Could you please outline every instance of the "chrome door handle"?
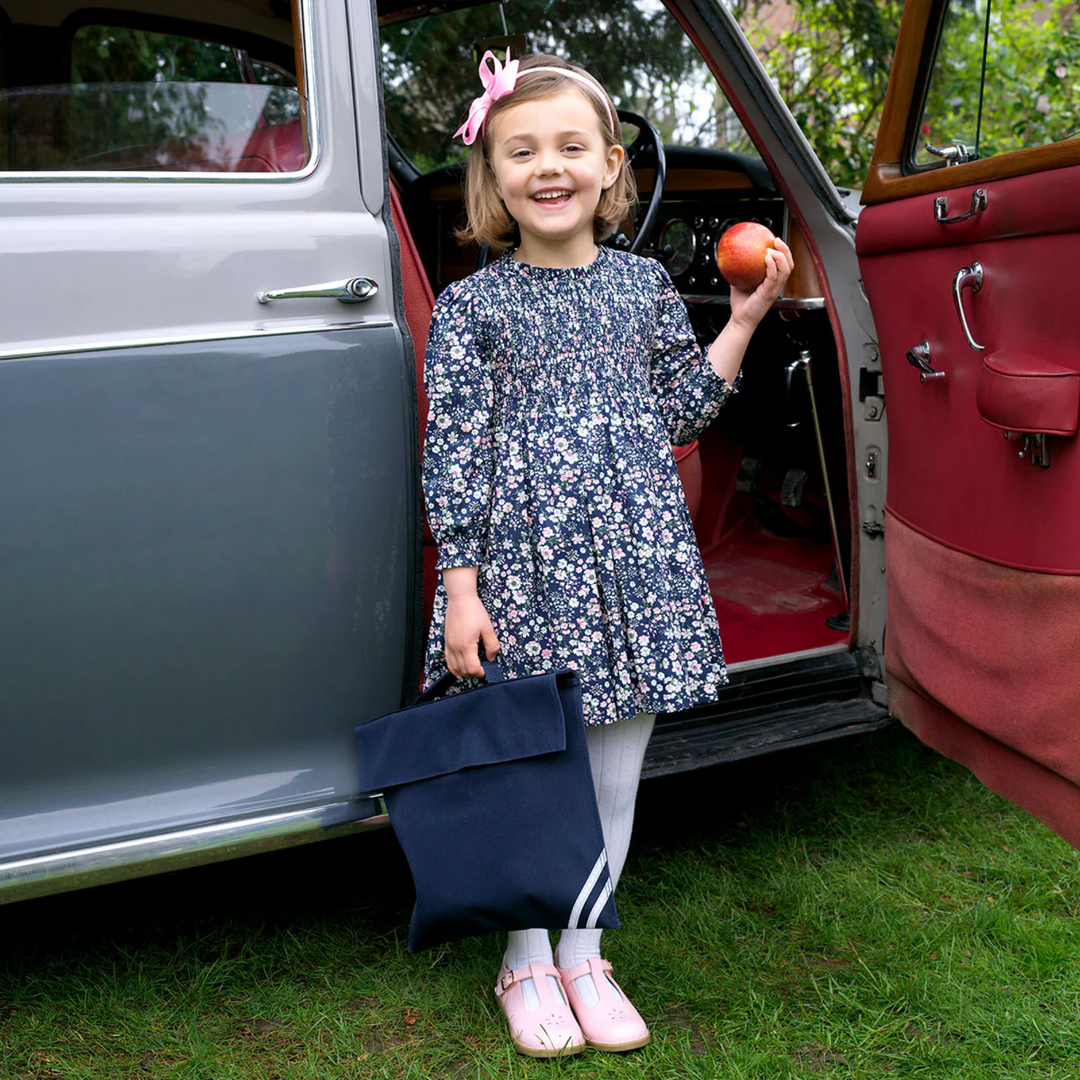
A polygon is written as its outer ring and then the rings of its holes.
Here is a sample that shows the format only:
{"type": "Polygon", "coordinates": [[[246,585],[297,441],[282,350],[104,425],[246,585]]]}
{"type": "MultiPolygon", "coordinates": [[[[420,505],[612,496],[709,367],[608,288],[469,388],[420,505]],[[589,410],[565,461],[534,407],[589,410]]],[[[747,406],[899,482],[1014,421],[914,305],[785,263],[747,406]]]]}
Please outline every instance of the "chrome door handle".
{"type": "Polygon", "coordinates": [[[934,199],[934,218],[937,223],[947,225],[958,223],[969,219],[988,208],[988,195],[986,189],[979,188],[972,193],[971,204],[967,212],[948,218],[948,197],[942,195],[934,199]]]}
{"type": "Polygon", "coordinates": [[[972,350],[983,351],[985,346],[978,344],[974,339],[969,328],[963,306],[962,295],[962,290],[969,288],[974,292],[981,290],[984,278],[984,273],[980,262],[974,261],[971,266],[962,268],[955,273],[953,281],[953,297],[957,313],[968,344],[972,350]]]}
{"type": "Polygon", "coordinates": [[[277,290],[261,291],[255,296],[259,303],[266,304],[278,300],[305,298],[329,298],[336,299],[343,303],[360,303],[372,299],[378,292],[379,288],[376,282],[370,279],[359,277],[345,280],[277,290]]]}

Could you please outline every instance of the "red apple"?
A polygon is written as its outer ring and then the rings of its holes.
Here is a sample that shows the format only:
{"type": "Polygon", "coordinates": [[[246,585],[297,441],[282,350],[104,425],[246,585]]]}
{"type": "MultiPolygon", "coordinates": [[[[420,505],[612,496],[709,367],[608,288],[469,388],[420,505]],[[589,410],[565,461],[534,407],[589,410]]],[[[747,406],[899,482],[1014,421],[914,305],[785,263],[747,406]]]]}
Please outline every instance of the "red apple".
{"type": "Polygon", "coordinates": [[[747,291],[753,291],[766,277],[765,252],[774,246],[775,236],[766,226],[752,222],[741,222],[732,226],[724,232],[717,244],[715,259],[720,272],[729,285],[747,291]]]}

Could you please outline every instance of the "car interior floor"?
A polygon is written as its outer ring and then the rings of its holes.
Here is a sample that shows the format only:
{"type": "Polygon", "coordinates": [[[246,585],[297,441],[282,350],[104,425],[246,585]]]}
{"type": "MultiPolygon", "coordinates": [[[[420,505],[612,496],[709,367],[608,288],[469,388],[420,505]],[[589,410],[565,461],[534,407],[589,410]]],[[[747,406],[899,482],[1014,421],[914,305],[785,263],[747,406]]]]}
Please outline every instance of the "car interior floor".
{"type": "MultiPolygon", "coordinates": [[[[733,396],[719,420],[703,432],[695,448],[679,462],[729,664],[764,659],[848,642],[847,605],[839,583],[836,550],[805,379],[798,371],[788,387],[787,366],[808,341],[792,342],[787,334],[766,331],[747,359],[739,394],[733,396]]],[[[848,562],[846,475],[835,348],[812,346],[816,403],[823,430],[834,507],[841,521],[840,556],[848,562]]]]}

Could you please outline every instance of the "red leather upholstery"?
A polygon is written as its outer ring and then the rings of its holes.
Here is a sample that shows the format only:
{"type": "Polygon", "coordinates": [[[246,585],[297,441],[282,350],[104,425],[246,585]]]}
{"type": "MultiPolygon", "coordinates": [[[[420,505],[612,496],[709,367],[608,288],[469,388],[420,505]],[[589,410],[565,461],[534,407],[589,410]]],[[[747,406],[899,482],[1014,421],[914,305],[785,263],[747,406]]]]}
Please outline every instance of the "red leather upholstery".
{"type": "Polygon", "coordinates": [[[674,456],[692,519],[696,520],[701,509],[703,483],[701,458],[698,439],[686,445],[673,447],[674,456]]]}
{"type": "Polygon", "coordinates": [[[1026,353],[1002,351],[985,358],[977,395],[977,403],[980,415],[985,422],[996,428],[1023,433],[1040,433],[1064,435],[1076,435],[1080,413],[1080,373],[1060,365],[1026,353]]]}
{"type": "MultiPolygon", "coordinates": [[[[397,190],[391,181],[390,188],[392,220],[399,239],[403,294],[406,320],[413,343],[416,378],[420,449],[422,455],[428,411],[428,405],[423,380],[424,359],[434,301],[434,296],[407,223],[397,190]]],[[[423,617],[426,625],[430,624],[438,575],[436,567],[438,551],[424,511],[422,524],[423,534],[422,558],[423,570],[423,617]]]]}
{"type": "MultiPolygon", "coordinates": [[[[948,213],[954,215],[968,210],[976,184],[937,193],[867,207],[860,214],[856,236],[856,250],[860,258],[907,251],[923,251],[968,245],[990,240],[1010,240],[1026,237],[1056,236],[1080,231],[1080,201],[1076,197],[1079,169],[1072,167],[979,185],[988,191],[987,208],[966,221],[949,225],[939,224],[934,217],[934,200],[940,196],[948,198],[948,213]]],[[[1070,264],[1056,262],[1059,256],[1055,247],[1053,259],[1043,244],[1041,262],[1048,271],[1070,264]]]]}
{"type": "Polygon", "coordinates": [[[268,172],[297,172],[306,161],[307,151],[301,121],[297,120],[284,124],[263,126],[252,131],[243,150],[243,158],[247,160],[257,160],[265,163],[268,172]]]}
{"type": "Polygon", "coordinates": [[[434,301],[434,296],[407,223],[396,187],[391,183],[390,187],[392,218],[399,240],[401,257],[402,285],[406,319],[413,342],[416,377],[421,452],[425,433],[428,405],[423,380],[424,359],[434,301]]]}
{"type": "MultiPolygon", "coordinates": [[[[1080,370],[1080,312],[1069,267],[1080,261],[1080,167],[989,182],[987,210],[966,222],[947,227],[934,222],[933,194],[865,208],[856,231],[861,271],[878,330],[889,422],[888,509],[898,518],[944,545],[1016,568],[1080,575],[1080,450],[1075,439],[1055,441],[1050,469],[1034,468],[981,417],[977,401],[985,355],[1005,352],[1043,358],[1070,370],[1080,370]],[[987,352],[972,351],[963,334],[951,294],[954,274],[977,259],[983,265],[984,283],[980,292],[965,291],[961,296],[972,334],[987,352]],[[931,345],[931,363],[947,377],[923,383],[905,358],[906,350],[925,338],[931,345]]],[[[973,188],[951,194],[950,211],[967,210],[973,188]]]]}
{"type": "Polygon", "coordinates": [[[94,158],[94,168],[130,171],[217,172],[246,172],[273,173],[298,171],[307,160],[307,148],[301,121],[297,120],[283,124],[260,127],[247,134],[224,135],[207,142],[196,140],[179,140],[147,146],[129,148],[94,158]]]}

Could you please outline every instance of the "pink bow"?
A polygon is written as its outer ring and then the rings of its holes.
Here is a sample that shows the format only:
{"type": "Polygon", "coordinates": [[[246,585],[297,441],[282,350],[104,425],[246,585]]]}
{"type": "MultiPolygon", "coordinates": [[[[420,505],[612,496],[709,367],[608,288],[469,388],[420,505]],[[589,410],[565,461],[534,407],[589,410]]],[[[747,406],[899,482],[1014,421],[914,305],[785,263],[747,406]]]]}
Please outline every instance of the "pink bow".
{"type": "Polygon", "coordinates": [[[454,133],[454,137],[461,135],[465,145],[471,145],[481,131],[488,112],[494,102],[511,93],[515,87],[518,73],[519,61],[510,59],[510,52],[507,48],[507,60],[505,67],[489,49],[482,58],[479,67],[479,75],[485,91],[472,102],[466,122],[454,133]],[[489,58],[493,63],[495,71],[489,71],[487,65],[489,58]]]}

